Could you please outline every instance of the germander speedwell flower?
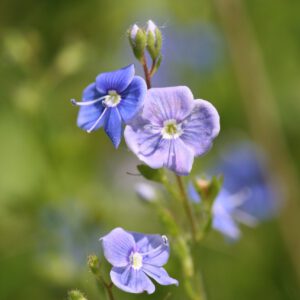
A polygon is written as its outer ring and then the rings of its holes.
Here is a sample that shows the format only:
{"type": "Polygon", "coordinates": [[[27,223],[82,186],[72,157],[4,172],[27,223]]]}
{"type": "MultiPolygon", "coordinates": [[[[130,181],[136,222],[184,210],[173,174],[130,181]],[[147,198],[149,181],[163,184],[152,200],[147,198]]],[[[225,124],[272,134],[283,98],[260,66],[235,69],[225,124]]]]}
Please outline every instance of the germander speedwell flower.
{"type": "Polygon", "coordinates": [[[74,105],[80,106],[77,122],[77,125],[88,132],[91,132],[103,126],[105,131],[111,140],[116,149],[119,146],[122,134],[122,123],[127,124],[137,113],[140,109],[143,102],[146,91],[146,85],[144,81],[141,77],[135,75],[134,65],[131,65],[115,71],[104,73],[98,75],[95,82],[90,84],[83,92],[82,102],[77,102],[73,99],[71,100],[74,105]]]}
{"type": "MultiPolygon", "coordinates": [[[[242,189],[238,192],[231,194],[223,187],[215,200],[212,209],[212,227],[218,231],[231,240],[238,240],[241,234],[238,223],[242,223],[249,226],[255,226],[257,223],[257,219],[250,214],[242,210],[241,207],[246,200],[247,202],[248,195],[251,193],[249,189],[246,188],[242,189]]],[[[190,199],[196,203],[200,203],[202,200],[196,190],[194,186],[190,183],[188,191],[190,199]]]]}
{"type": "Polygon", "coordinates": [[[132,293],[141,293],[145,291],[149,294],[153,293],[155,290],[155,286],[149,278],[150,277],[157,281],[160,285],[169,285],[174,284],[178,285],[178,281],[170,277],[162,266],[166,263],[169,257],[169,246],[167,238],[164,236],[153,234],[148,235],[132,232],[128,232],[120,228],[116,228],[101,239],[105,258],[111,263],[113,267],[110,273],[111,280],[116,286],[124,291],[132,293]]]}
{"type": "Polygon", "coordinates": [[[193,162],[195,156],[199,156],[207,152],[212,145],[213,139],[218,135],[220,128],[219,117],[218,113],[212,104],[204,100],[194,99],[190,89],[184,86],[177,87],[155,88],[148,90],[141,115],[125,128],[124,136],[128,146],[138,157],[141,160],[151,167],[156,168],[166,167],[179,175],[188,175],[191,170],[193,162]]]}
{"type": "MultiPolygon", "coordinates": [[[[276,189],[274,183],[270,181],[270,175],[264,158],[255,146],[248,142],[242,142],[231,146],[229,151],[224,152],[221,159],[213,169],[213,173],[220,173],[224,175],[224,182],[222,187],[214,202],[212,209],[212,216],[213,218],[212,227],[230,239],[235,240],[241,236],[241,232],[239,228],[239,223],[252,227],[262,220],[270,218],[278,213],[280,206],[280,189],[277,183],[276,189]]],[[[199,203],[202,201],[193,184],[189,184],[189,196],[192,201],[199,203]]],[[[197,179],[197,185],[205,184],[205,180],[197,179]]]]}

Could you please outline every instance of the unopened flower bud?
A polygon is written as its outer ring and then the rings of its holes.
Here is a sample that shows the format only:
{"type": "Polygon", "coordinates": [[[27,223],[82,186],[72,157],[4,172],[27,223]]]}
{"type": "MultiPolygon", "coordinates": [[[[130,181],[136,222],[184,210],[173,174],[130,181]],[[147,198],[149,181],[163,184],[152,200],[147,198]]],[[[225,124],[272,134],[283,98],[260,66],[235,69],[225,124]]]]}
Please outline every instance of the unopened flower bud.
{"type": "Polygon", "coordinates": [[[133,50],[134,54],[137,59],[141,61],[143,57],[146,46],[147,40],[146,34],[144,30],[140,28],[135,24],[128,30],[128,36],[130,44],[133,50]]]}
{"type": "Polygon", "coordinates": [[[135,24],[134,24],[131,29],[130,32],[130,37],[132,41],[135,41],[136,37],[137,34],[139,29],[141,29],[135,24]]]}
{"type": "Polygon", "coordinates": [[[154,37],[154,39],[156,35],[156,31],[155,33],[157,26],[155,24],[152,20],[149,20],[147,23],[147,33],[148,35],[150,31],[153,35],[154,37]]]}
{"type": "Polygon", "coordinates": [[[147,49],[150,55],[153,60],[157,59],[160,55],[160,53],[162,45],[162,36],[161,32],[158,27],[157,27],[153,21],[149,20],[147,23],[147,27],[146,31],[147,37],[147,49]]]}
{"type": "Polygon", "coordinates": [[[69,291],[68,294],[68,300],[87,300],[87,298],[78,290],[71,290],[73,291],[69,291]]]}
{"type": "Polygon", "coordinates": [[[97,274],[99,270],[100,264],[98,257],[95,255],[89,255],[88,258],[88,265],[90,269],[93,274],[97,274]]]}
{"type": "Polygon", "coordinates": [[[195,182],[199,189],[207,191],[209,189],[210,185],[210,181],[209,181],[205,179],[197,179],[195,182]]]}

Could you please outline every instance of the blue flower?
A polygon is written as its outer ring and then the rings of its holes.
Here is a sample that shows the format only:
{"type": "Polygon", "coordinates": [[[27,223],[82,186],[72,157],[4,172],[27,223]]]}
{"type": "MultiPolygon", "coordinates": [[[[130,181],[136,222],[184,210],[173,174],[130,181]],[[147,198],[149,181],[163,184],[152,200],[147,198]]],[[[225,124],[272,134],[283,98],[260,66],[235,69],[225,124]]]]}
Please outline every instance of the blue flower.
{"type": "Polygon", "coordinates": [[[160,285],[169,285],[173,284],[178,285],[178,281],[170,277],[162,266],[166,263],[169,257],[169,246],[167,237],[155,234],[148,235],[132,232],[128,232],[120,228],[116,228],[101,239],[105,258],[106,258],[113,267],[110,273],[111,280],[117,287],[124,291],[132,293],[141,293],[145,291],[149,294],[152,294],[155,290],[155,286],[149,278],[150,277],[157,281],[160,285]]]}
{"type": "MultiPolygon", "coordinates": [[[[269,176],[264,160],[256,149],[249,143],[237,144],[232,150],[225,154],[214,169],[213,173],[222,173],[224,176],[224,183],[222,188],[214,203],[212,208],[213,220],[212,227],[230,239],[235,240],[239,238],[241,233],[237,223],[242,223],[249,226],[254,226],[261,220],[269,218],[273,216],[278,212],[279,204],[278,196],[280,192],[275,192],[275,187],[270,183],[269,176]]],[[[190,199],[198,203],[202,200],[192,184],[190,184],[188,190],[190,199]]]]}
{"type": "MultiPolygon", "coordinates": [[[[230,194],[226,189],[222,188],[219,194],[215,200],[212,209],[212,227],[216,230],[220,232],[226,237],[232,240],[237,240],[241,234],[240,230],[238,226],[238,222],[244,223],[249,226],[255,226],[257,222],[256,218],[246,212],[243,212],[240,208],[241,205],[246,199],[248,191],[243,189],[240,193],[234,194],[230,194]]],[[[196,203],[200,203],[201,199],[195,188],[192,184],[189,184],[188,191],[190,199],[196,203]]]]}
{"type": "Polygon", "coordinates": [[[245,200],[240,204],[240,209],[260,220],[268,219],[277,214],[282,204],[280,200],[281,194],[281,189],[280,184],[275,177],[270,171],[268,167],[267,160],[263,152],[255,145],[253,143],[245,141],[233,144],[223,155],[220,160],[216,165],[213,171],[224,174],[224,188],[231,194],[236,194],[243,190],[249,190],[245,195],[245,200]]]}
{"type": "Polygon", "coordinates": [[[184,86],[177,87],[155,88],[148,90],[141,115],[125,128],[124,137],[129,148],[144,162],[152,168],[158,168],[165,167],[173,171],[179,175],[188,175],[191,170],[195,156],[203,155],[211,148],[213,140],[218,134],[220,129],[219,117],[218,113],[212,104],[204,100],[194,100],[193,96],[189,88],[184,86]]]}
{"type": "Polygon", "coordinates": [[[73,99],[71,100],[74,105],[80,106],[77,122],[77,125],[88,132],[91,132],[103,126],[105,131],[111,140],[115,148],[119,146],[122,134],[122,123],[128,124],[133,119],[140,109],[142,105],[146,91],[146,83],[140,76],[134,76],[135,72],[134,65],[130,65],[116,71],[104,73],[98,75],[95,82],[88,85],[86,89],[83,91],[82,102],[77,102],[73,99]]]}

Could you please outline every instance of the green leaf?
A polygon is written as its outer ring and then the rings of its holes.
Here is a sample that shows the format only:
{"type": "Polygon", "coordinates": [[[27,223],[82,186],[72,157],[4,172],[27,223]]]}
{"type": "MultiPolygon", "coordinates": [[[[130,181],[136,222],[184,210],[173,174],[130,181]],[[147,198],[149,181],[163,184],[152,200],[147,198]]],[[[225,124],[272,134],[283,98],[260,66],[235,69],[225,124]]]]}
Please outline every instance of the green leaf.
{"type": "Polygon", "coordinates": [[[166,181],[166,177],[165,176],[164,171],[161,167],[161,169],[153,169],[147,165],[141,164],[142,165],[138,165],[137,168],[141,175],[146,179],[156,182],[163,183],[166,181]]]}

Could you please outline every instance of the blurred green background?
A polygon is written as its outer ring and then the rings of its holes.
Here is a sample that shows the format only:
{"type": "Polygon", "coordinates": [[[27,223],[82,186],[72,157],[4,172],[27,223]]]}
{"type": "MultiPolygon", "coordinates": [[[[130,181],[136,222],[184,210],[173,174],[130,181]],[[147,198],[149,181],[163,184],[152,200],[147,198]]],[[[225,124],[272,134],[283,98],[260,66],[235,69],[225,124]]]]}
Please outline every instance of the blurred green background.
{"type": "MultiPolygon", "coordinates": [[[[82,90],[101,72],[117,69],[134,62],[126,36],[127,27],[136,22],[141,26],[150,18],[160,26],[164,37],[164,60],[154,82],[155,86],[188,85],[196,97],[210,100],[217,107],[222,119],[222,131],[211,152],[196,162],[193,171],[196,175],[235,136],[251,137],[262,145],[272,159],[272,146],[276,153],[278,143],[284,145],[274,162],[276,171],[284,175],[285,189],[293,191],[291,208],[288,200],[280,218],[261,224],[257,229],[243,229],[244,236],[237,244],[228,244],[215,232],[199,251],[208,298],[212,300],[241,299],[300,299],[299,278],[299,222],[297,189],[300,155],[299,117],[300,113],[300,2],[296,0],[285,1],[279,0],[235,0],[184,0],[119,1],[109,0],[50,0],[1,0],[0,7],[0,246],[0,300],[15,299],[65,299],[68,289],[77,288],[83,290],[89,299],[104,299],[104,295],[98,295],[93,278],[86,268],[86,256],[91,253],[98,253],[100,249],[98,238],[116,226],[121,226],[129,230],[149,232],[161,232],[159,222],[151,210],[137,199],[134,192],[136,177],[128,176],[126,172],[135,172],[136,159],[123,143],[117,152],[102,131],[87,134],[76,127],[77,110],[69,102],[70,97],[80,99],[82,90]],[[256,125],[275,133],[264,145],[253,129],[256,125]],[[256,103],[264,94],[269,97],[264,112],[256,103]],[[278,116],[264,119],[264,113],[274,112],[278,116]],[[248,64],[252,51],[255,64],[248,64]],[[248,111],[253,97],[253,115],[248,111]],[[258,76],[261,85],[258,89],[255,83],[258,76]],[[290,230],[285,229],[291,223],[290,230]]],[[[174,287],[160,287],[155,295],[131,295],[116,291],[116,299],[162,299],[171,290],[175,295],[169,299],[185,299],[174,287]]],[[[167,270],[178,279],[178,262],[171,256],[167,270]]],[[[136,64],[137,73],[142,75],[141,68],[136,64]]]]}

